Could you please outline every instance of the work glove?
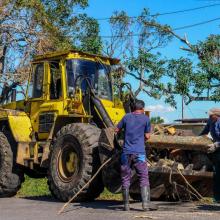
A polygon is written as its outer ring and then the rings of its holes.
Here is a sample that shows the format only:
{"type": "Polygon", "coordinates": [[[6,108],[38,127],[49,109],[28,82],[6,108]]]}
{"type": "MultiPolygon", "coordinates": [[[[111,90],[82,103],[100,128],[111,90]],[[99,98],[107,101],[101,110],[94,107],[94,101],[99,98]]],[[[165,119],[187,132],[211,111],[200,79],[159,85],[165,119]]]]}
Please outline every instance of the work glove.
{"type": "Polygon", "coordinates": [[[213,143],[208,145],[209,149],[208,147],[207,153],[214,153],[220,146],[220,142],[215,142],[213,143]]]}

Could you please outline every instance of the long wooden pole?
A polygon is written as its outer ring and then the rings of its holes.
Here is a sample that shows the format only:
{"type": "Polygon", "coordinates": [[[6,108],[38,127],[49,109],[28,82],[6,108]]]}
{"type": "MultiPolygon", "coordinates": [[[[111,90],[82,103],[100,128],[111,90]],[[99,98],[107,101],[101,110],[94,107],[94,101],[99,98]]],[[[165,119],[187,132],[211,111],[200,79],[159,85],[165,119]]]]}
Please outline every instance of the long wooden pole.
{"type": "Polygon", "coordinates": [[[151,147],[161,149],[169,149],[176,148],[184,150],[191,150],[207,152],[207,150],[209,147],[208,145],[212,143],[212,140],[205,136],[182,136],[156,135],[152,135],[148,141],[148,143],[151,147]]]}

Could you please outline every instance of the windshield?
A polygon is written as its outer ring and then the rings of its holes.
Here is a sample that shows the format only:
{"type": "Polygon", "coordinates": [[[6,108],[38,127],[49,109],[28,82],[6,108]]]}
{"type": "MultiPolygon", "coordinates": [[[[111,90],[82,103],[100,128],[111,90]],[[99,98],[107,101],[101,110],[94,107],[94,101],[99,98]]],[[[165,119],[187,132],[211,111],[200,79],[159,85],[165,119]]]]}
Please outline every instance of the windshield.
{"type": "Polygon", "coordinates": [[[81,82],[81,88],[84,95],[88,87],[86,80],[81,80],[86,77],[90,82],[95,91],[99,98],[107,99],[108,100],[112,100],[112,91],[110,73],[110,66],[92,61],[77,59],[70,59],[72,60],[67,60],[66,65],[67,74],[68,90],[68,95],[73,94],[74,89],[76,85],[75,84],[79,85],[80,80],[81,82]]]}

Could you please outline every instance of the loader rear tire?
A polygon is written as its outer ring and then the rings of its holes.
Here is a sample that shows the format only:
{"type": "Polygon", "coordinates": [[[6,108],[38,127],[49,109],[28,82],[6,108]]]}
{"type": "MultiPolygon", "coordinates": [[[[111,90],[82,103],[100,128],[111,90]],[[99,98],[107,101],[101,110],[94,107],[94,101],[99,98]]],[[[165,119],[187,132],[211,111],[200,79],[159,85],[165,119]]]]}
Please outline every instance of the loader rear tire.
{"type": "Polygon", "coordinates": [[[20,170],[15,163],[15,162],[12,149],[16,146],[11,146],[13,145],[12,140],[9,140],[7,136],[2,132],[0,132],[0,197],[7,197],[14,196],[20,188],[22,183],[24,179],[23,172],[20,171],[20,170]]]}
{"type": "MultiPolygon", "coordinates": [[[[50,190],[55,197],[62,201],[67,201],[85,185],[89,181],[100,166],[100,162],[98,152],[98,142],[100,134],[100,129],[88,124],[77,123],[64,126],[57,134],[53,141],[53,144],[51,148],[49,161],[50,161],[48,177],[48,183],[50,190]]],[[[77,196],[77,198],[73,201],[89,201],[97,198],[104,189],[101,173],[77,196]]]]}

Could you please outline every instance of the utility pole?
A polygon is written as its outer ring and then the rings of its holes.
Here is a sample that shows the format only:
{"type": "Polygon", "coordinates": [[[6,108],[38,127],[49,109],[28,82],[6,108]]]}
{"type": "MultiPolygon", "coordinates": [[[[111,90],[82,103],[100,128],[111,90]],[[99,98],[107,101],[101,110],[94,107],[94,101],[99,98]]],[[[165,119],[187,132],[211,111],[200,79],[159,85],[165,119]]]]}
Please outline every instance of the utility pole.
{"type": "Polygon", "coordinates": [[[184,96],[182,94],[182,121],[184,118],[184,96]]]}

